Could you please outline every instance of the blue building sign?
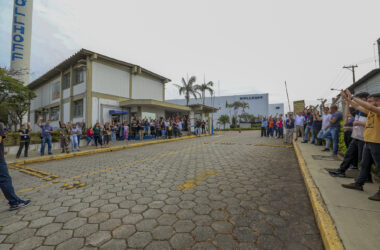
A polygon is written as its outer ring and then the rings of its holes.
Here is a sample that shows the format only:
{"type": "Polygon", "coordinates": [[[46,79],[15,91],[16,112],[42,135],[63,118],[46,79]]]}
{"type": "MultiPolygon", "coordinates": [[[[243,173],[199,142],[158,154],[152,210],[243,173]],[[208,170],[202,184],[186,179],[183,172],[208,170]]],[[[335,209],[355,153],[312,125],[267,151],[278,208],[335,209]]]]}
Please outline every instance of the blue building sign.
{"type": "Polygon", "coordinates": [[[19,19],[27,20],[23,18],[26,14],[25,7],[27,3],[27,0],[15,0],[15,4],[13,18],[13,25],[12,46],[11,51],[12,49],[11,60],[13,61],[16,59],[24,59],[25,37],[25,22],[19,19]]]}
{"type": "Polygon", "coordinates": [[[247,97],[240,97],[240,100],[252,100],[259,99],[263,99],[263,96],[249,96],[247,97]]]}

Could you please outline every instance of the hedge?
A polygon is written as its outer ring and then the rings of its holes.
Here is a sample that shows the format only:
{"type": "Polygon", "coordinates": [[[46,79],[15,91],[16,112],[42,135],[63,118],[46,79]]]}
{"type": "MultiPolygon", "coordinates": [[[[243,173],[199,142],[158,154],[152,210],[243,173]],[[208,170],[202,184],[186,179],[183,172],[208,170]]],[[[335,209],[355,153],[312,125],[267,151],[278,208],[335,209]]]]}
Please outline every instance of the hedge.
{"type": "MultiPolygon", "coordinates": [[[[19,145],[20,137],[19,133],[17,132],[9,132],[5,140],[5,146],[14,146],[19,145]]],[[[34,133],[30,133],[30,140],[31,138],[30,144],[40,144],[41,142],[41,134],[40,132],[36,132],[34,133]]],[[[58,142],[59,140],[59,135],[58,131],[55,131],[52,135],[52,141],[54,142],[58,142]]]]}

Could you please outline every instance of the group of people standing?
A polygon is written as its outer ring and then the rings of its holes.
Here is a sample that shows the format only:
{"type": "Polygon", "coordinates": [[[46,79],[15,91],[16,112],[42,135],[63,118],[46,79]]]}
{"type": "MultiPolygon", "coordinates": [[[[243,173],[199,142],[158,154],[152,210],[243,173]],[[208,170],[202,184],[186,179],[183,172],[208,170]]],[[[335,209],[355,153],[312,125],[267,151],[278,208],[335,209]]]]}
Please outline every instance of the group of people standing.
{"type": "Polygon", "coordinates": [[[294,130],[294,120],[292,116],[292,114],[285,114],[285,116],[276,114],[276,116],[272,117],[271,115],[269,118],[263,117],[261,121],[261,137],[267,137],[280,138],[284,140],[284,144],[288,144],[292,143],[294,130]]]}

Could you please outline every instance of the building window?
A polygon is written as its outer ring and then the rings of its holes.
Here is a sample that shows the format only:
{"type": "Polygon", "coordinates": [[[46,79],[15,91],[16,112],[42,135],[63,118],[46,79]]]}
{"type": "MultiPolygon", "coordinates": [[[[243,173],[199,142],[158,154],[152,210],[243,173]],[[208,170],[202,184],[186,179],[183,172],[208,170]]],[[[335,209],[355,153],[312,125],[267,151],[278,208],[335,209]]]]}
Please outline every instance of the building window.
{"type": "Polygon", "coordinates": [[[59,120],[59,114],[60,112],[59,107],[53,107],[52,109],[51,107],[50,114],[50,119],[51,121],[55,121],[59,120]]]}
{"type": "Polygon", "coordinates": [[[52,100],[55,100],[60,98],[60,82],[57,82],[53,84],[52,87],[52,100]]]}
{"type": "Polygon", "coordinates": [[[281,108],[277,106],[276,109],[279,110],[281,108]]]}
{"type": "Polygon", "coordinates": [[[83,99],[75,101],[73,103],[73,116],[76,117],[83,117],[83,99]]]}
{"type": "Polygon", "coordinates": [[[75,70],[75,85],[84,82],[85,78],[86,69],[85,67],[81,67],[81,68],[75,70]]]}
{"type": "Polygon", "coordinates": [[[70,88],[70,73],[67,73],[63,75],[62,88],[62,89],[66,89],[70,88]]]}

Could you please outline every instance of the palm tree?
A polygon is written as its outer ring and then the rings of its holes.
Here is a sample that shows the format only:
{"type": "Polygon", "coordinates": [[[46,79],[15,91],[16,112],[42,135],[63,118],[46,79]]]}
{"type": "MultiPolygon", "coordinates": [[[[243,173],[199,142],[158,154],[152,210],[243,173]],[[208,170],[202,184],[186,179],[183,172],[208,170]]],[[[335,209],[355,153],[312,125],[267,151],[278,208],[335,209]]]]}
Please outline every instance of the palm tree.
{"type": "Polygon", "coordinates": [[[191,76],[190,79],[189,78],[187,82],[183,77],[182,80],[182,85],[174,84],[178,89],[180,95],[184,94],[186,100],[186,104],[188,107],[190,99],[191,94],[196,100],[199,97],[196,95],[200,95],[198,91],[198,85],[195,84],[196,80],[196,78],[195,76],[191,76]]]}
{"type": "Polygon", "coordinates": [[[243,102],[240,103],[243,113],[245,113],[245,109],[248,108],[249,108],[249,104],[248,103],[243,101],[243,102]]]}
{"type": "Polygon", "coordinates": [[[205,98],[206,92],[207,90],[210,94],[212,96],[214,92],[213,88],[212,88],[214,84],[212,81],[207,82],[209,83],[204,82],[204,83],[200,85],[196,85],[196,89],[200,91],[201,92],[201,96],[203,101],[203,105],[205,105],[205,98]]]}
{"type": "Polygon", "coordinates": [[[230,123],[230,119],[228,115],[221,115],[218,120],[218,122],[224,125],[224,129],[225,129],[225,125],[228,123],[230,123]]]}

